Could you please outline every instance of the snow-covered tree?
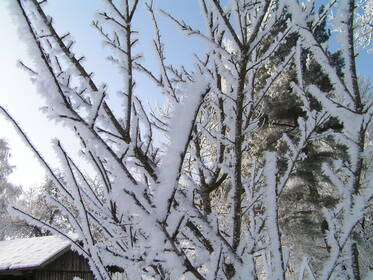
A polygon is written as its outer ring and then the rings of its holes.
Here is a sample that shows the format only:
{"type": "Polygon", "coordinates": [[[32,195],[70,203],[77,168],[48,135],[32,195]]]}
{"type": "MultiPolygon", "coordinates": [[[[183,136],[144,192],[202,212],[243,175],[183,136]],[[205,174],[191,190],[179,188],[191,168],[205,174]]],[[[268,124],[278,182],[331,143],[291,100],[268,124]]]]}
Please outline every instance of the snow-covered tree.
{"type": "Polygon", "coordinates": [[[9,164],[10,150],[6,141],[0,138],[0,241],[9,238],[26,237],[38,234],[39,228],[35,226],[31,226],[27,224],[24,220],[18,218],[12,217],[8,211],[8,207],[12,205],[24,206],[26,197],[27,197],[21,187],[13,184],[8,181],[8,177],[11,173],[13,168],[14,167],[9,164]]]}
{"type": "Polygon", "coordinates": [[[7,177],[12,171],[12,167],[9,163],[9,149],[7,143],[2,139],[0,139],[0,226],[0,240],[3,240],[5,236],[9,236],[14,228],[12,225],[12,221],[10,216],[7,211],[7,208],[11,203],[15,203],[18,198],[20,194],[20,189],[15,186],[7,181],[7,177]]]}
{"type": "Polygon", "coordinates": [[[332,95],[327,94],[315,84],[306,85],[300,63],[299,55],[297,61],[298,82],[294,86],[295,90],[302,96],[310,94],[319,102],[323,109],[323,114],[327,114],[338,119],[343,125],[343,130],[334,137],[347,148],[347,157],[331,164],[324,165],[323,170],[324,174],[328,176],[334,189],[339,192],[340,202],[332,209],[325,209],[324,213],[326,220],[326,243],[328,244],[330,253],[320,275],[320,279],[328,279],[335,277],[342,279],[362,279],[362,275],[368,272],[361,269],[357,237],[359,229],[365,221],[370,219],[367,214],[373,193],[371,172],[366,172],[368,163],[368,132],[371,126],[373,113],[372,109],[372,95],[367,91],[363,91],[358,81],[356,65],[355,20],[356,10],[360,8],[358,1],[345,1],[331,2],[327,8],[327,12],[333,11],[335,15],[333,24],[337,33],[336,40],[340,47],[341,54],[344,60],[344,65],[342,69],[342,75],[338,75],[337,70],[332,64],[326,45],[318,43],[312,32],[313,28],[320,19],[320,16],[314,17],[310,15],[313,3],[302,6],[293,2],[291,6],[294,17],[294,24],[297,28],[300,35],[299,45],[307,48],[318,62],[323,70],[327,73],[332,86],[332,95]]]}
{"type": "MultiPolygon", "coordinates": [[[[20,204],[25,211],[35,217],[46,222],[57,229],[72,233],[72,229],[71,229],[67,218],[63,216],[60,210],[52,204],[49,201],[48,197],[60,198],[59,191],[54,184],[50,179],[46,178],[44,183],[42,185],[28,189],[23,191],[22,199],[20,200],[20,204]]],[[[47,229],[40,227],[34,226],[32,231],[24,235],[29,237],[34,236],[42,236],[51,235],[51,232],[47,229]]],[[[61,176],[59,180],[64,180],[61,176]]]]}
{"type": "MultiPolygon", "coordinates": [[[[296,170],[290,177],[291,182],[281,195],[279,206],[279,221],[282,233],[283,245],[291,247],[292,253],[290,265],[292,270],[297,267],[305,254],[309,256],[312,261],[322,264],[322,256],[328,251],[324,243],[322,228],[323,217],[321,209],[325,207],[333,207],[337,201],[337,195],[328,187],[327,178],[321,172],[323,163],[330,162],[343,156],[344,148],[336,143],[332,137],[323,137],[322,141],[308,141],[303,151],[307,159],[297,163],[296,170]]],[[[295,81],[297,76],[294,60],[289,68],[282,72],[271,88],[269,93],[265,97],[265,107],[261,119],[261,125],[256,134],[252,139],[253,147],[253,155],[260,156],[266,151],[278,151],[279,165],[281,165],[283,156],[287,151],[287,147],[282,145],[280,140],[285,132],[294,141],[299,135],[297,119],[305,116],[302,100],[292,89],[291,83],[295,81]]],[[[305,71],[306,84],[315,83],[328,93],[331,87],[327,76],[321,69],[317,62],[308,55],[306,50],[302,50],[301,64],[305,71]]],[[[316,39],[321,43],[325,43],[330,37],[327,27],[327,22],[325,17],[314,31],[316,39]]],[[[322,133],[329,129],[339,130],[343,127],[337,120],[332,118],[315,129],[317,133],[322,133]]],[[[296,45],[298,33],[292,32],[278,54],[284,56],[296,45]]],[[[337,52],[331,56],[338,69],[342,66],[341,60],[337,52]]],[[[320,110],[316,100],[311,100],[311,110],[320,110]]],[[[323,13],[321,8],[319,13],[323,13]]]]}
{"type": "MultiPolygon", "coordinates": [[[[292,179],[301,161],[308,159],[304,148],[311,142],[321,142],[331,134],[348,147],[348,159],[324,168],[325,174],[341,196],[338,206],[324,211],[327,225],[326,241],[330,251],[325,267],[316,273],[306,258],[300,270],[300,277],[327,279],[346,276],[359,280],[358,252],[353,237],[354,230],[364,216],[364,212],[372,195],[370,174],[363,172],[366,129],[371,120],[371,96],[360,97],[354,62],[352,27],[347,28],[341,37],[347,36],[342,51],[345,62],[342,78],[337,72],[322,44],[315,37],[315,30],[336,2],[331,2],[320,15],[313,12],[312,2],[258,0],[254,1],[238,0],[229,1],[201,0],[201,10],[206,22],[206,31],[195,29],[165,11],[161,11],[187,35],[201,38],[209,47],[203,56],[195,56],[195,69],[178,68],[168,64],[152,0],[146,4],[154,25],[155,34],[154,45],[160,65],[160,73],[153,73],[139,62],[142,55],[135,53],[134,46],[139,39],[132,23],[143,2],[138,0],[106,1],[106,10],[99,13],[93,24],[113,53],[109,60],[118,66],[124,78],[121,114],[115,113],[109,105],[110,87],[97,85],[93,77],[73,50],[73,40],[69,33],[60,36],[55,29],[52,18],[44,12],[47,1],[27,0],[11,1],[12,12],[27,37],[27,42],[35,56],[35,66],[25,67],[48,102],[45,111],[49,118],[62,123],[73,130],[80,141],[82,157],[90,163],[99,181],[98,188],[67,152],[59,139],[53,143],[64,170],[63,179],[51,168],[8,113],[1,107],[2,112],[10,119],[44,165],[58,190],[58,196],[51,196],[48,201],[66,217],[78,238],[73,240],[66,231],[15,206],[12,211],[32,224],[71,240],[76,250],[87,258],[97,279],[111,279],[109,267],[119,267],[131,280],[146,277],[158,279],[283,279],[294,276],[289,264],[291,249],[284,246],[279,221],[282,194],[296,183],[292,179]],[[301,102],[303,111],[290,135],[283,134],[277,145],[279,151],[256,152],[255,142],[263,125],[263,116],[269,109],[266,100],[277,80],[296,59],[296,82],[292,85],[301,102]],[[148,113],[136,95],[135,71],[141,71],[160,88],[167,101],[166,114],[148,113]],[[324,94],[312,81],[305,84],[301,59],[304,49],[314,56],[332,84],[332,94],[324,94]],[[343,132],[317,131],[330,120],[331,115],[343,123],[343,132]],[[285,39],[297,32],[297,44],[290,44],[284,55],[285,39]],[[310,93],[321,105],[323,109],[316,110],[310,105],[310,93]],[[162,146],[155,135],[161,131],[167,139],[162,146]]],[[[346,1],[340,1],[344,16],[353,16],[354,2],[349,10],[346,1]]],[[[338,17],[341,28],[354,21],[338,17]]]]}
{"type": "Polygon", "coordinates": [[[372,42],[373,30],[373,0],[362,0],[358,1],[358,5],[355,9],[356,13],[355,18],[356,23],[355,24],[356,27],[355,32],[355,38],[358,42],[358,45],[368,49],[368,52],[372,52],[372,48],[369,48],[372,42]]]}

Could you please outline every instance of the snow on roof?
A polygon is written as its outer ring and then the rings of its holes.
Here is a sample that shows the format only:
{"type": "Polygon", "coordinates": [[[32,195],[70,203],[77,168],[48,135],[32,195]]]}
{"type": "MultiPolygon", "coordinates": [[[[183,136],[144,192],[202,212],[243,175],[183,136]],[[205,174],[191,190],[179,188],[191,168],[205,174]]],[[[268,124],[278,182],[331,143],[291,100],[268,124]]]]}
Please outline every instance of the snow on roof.
{"type": "Polygon", "coordinates": [[[46,236],[43,237],[19,239],[0,241],[0,271],[5,270],[13,270],[39,267],[55,256],[59,253],[70,247],[71,243],[68,241],[56,236],[46,236]]]}

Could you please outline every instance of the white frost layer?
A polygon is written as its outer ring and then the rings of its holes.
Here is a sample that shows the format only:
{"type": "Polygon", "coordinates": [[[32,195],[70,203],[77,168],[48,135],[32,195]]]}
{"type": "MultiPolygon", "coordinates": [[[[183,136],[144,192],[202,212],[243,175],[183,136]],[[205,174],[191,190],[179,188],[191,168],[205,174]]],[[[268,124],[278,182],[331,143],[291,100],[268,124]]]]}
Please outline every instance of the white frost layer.
{"type": "Polygon", "coordinates": [[[72,244],[68,241],[55,236],[48,236],[44,237],[41,237],[0,241],[0,270],[9,270],[38,267],[57,254],[71,245],[72,244]]]}

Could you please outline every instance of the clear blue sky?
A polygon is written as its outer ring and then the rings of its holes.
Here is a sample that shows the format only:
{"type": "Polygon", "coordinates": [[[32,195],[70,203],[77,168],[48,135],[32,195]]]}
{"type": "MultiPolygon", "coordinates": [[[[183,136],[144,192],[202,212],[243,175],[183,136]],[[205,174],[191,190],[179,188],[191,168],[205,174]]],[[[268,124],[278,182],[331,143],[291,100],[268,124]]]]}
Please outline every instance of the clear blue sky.
{"type": "MultiPolygon", "coordinates": [[[[5,7],[7,2],[12,0],[0,0],[0,38],[2,39],[0,57],[0,104],[4,105],[11,112],[34,142],[50,162],[55,162],[53,153],[50,147],[50,138],[57,137],[68,139],[67,144],[69,150],[76,153],[76,144],[71,138],[71,133],[65,129],[48,122],[38,110],[43,104],[43,100],[36,94],[34,86],[29,82],[28,75],[16,67],[17,58],[26,62],[30,61],[26,48],[16,34],[15,24],[11,20],[5,7]]],[[[94,72],[97,81],[107,83],[114,97],[121,86],[121,78],[115,67],[104,59],[110,53],[102,47],[102,42],[96,31],[90,26],[93,16],[102,6],[102,0],[49,0],[48,12],[54,17],[57,28],[61,33],[71,32],[76,41],[75,53],[86,56],[87,60],[86,65],[88,70],[94,72]]],[[[12,150],[12,164],[16,165],[15,171],[11,178],[13,182],[27,186],[35,186],[41,183],[44,175],[42,170],[33,156],[14,133],[12,128],[0,118],[0,137],[7,139],[12,150]]],[[[160,15],[160,27],[166,47],[167,58],[177,65],[185,65],[189,67],[193,65],[192,52],[202,52],[205,47],[200,40],[191,38],[186,39],[169,20],[160,15]]],[[[155,0],[157,6],[184,20],[190,25],[204,29],[204,24],[199,9],[199,0],[155,0]]],[[[144,1],[140,0],[141,4],[141,10],[136,17],[135,28],[142,34],[137,50],[144,55],[144,64],[157,71],[158,66],[154,54],[152,42],[154,36],[151,21],[143,6],[144,1]]],[[[154,105],[160,101],[159,93],[149,81],[140,74],[137,78],[136,95],[154,105]]],[[[358,66],[360,74],[370,77],[373,82],[373,55],[368,55],[364,51],[358,58],[358,66]]],[[[115,106],[116,110],[120,110],[121,106],[115,106]]]]}

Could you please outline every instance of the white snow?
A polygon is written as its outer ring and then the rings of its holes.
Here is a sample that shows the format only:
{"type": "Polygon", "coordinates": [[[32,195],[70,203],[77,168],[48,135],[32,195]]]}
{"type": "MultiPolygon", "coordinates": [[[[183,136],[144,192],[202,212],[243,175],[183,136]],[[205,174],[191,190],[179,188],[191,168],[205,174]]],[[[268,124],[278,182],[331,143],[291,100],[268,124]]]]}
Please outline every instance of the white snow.
{"type": "Polygon", "coordinates": [[[44,237],[37,237],[33,238],[19,239],[0,241],[0,271],[5,270],[12,270],[38,267],[46,262],[57,254],[69,248],[72,243],[56,236],[46,236],[44,237]]]}
{"type": "MultiPolygon", "coordinates": [[[[109,264],[122,267],[128,279],[139,279],[165,273],[165,279],[223,279],[227,277],[224,264],[233,265],[236,280],[251,278],[286,279],[293,269],[288,265],[289,252],[281,235],[279,204],[282,191],[289,186],[292,175],[297,169],[299,161],[306,159],[305,146],[312,141],[322,140],[331,132],[313,133],[331,116],[336,117],[345,127],[335,138],[347,147],[347,160],[337,169],[333,163],[323,169],[340,200],[336,207],[324,210],[329,229],[324,239],[331,252],[318,273],[322,279],[337,279],[342,266],[350,267],[352,235],[358,222],[364,215],[373,194],[371,184],[360,176],[361,160],[365,160],[363,127],[371,122],[372,108],[356,112],[358,91],[352,86],[355,76],[351,69],[354,59],[345,23],[349,17],[347,0],[331,0],[325,11],[335,4],[342,12],[337,19],[343,30],[339,42],[346,61],[342,78],[332,62],[326,44],[319,44],[313,30],[323,16],[313,12],[315,1],[272,1],[260,0],[246,5],[245,1],[230,1],[221,8],[218,1],[206,1],[206,18],[210,35],[203,35],[199,30],[193,31],[183,23],[179,24],[187,35],[196,34],[210,43],[206,61],[196,56],[195,70],[180,72],[168,65],[156,20],[154,18],[155,42],[160,69],[155,75],[133,64],[157,83],[168,100],[159,117],[144,110],[140,100],[131,101],[125,97],[129,90],[120,95],[125,106],[132,106],[131,125],[124,125],[128,117],[115,111],[115,122],[102,104],[111,94],[104,86],[97,88],[73,60],[74,54],[61,49],[53,36],[43,36],[48,28],[32,1],[14,1],[14,12],[37,61],[33,78],[48,101],[47,113],[49,117],[70,127],[82,141],[82,152],[91,163],[99,180],[91,181],[67,153],[59,142],[55,142],[57,154],[64,171],[60,180],[37,152],[39,158],[54,178],[60,194],[47,200],[66,216],[81,242],[75,244],[52,237],[0,241],[0,270],[37,268],[71,246],[87,258],[96,279],[113,279],[106,268],[109,264]],[[292,74],[287,70],[296,58],[295,80],[292,87],[303,103],[304,118],[300,118],[292,134],[282,136],[281,145],[286,143],[286,151],[260,153],[254,149],[256,133],[262,130],[260,120],[267,110],[267,96],[283,90],[292,74]],[[331,82],[332,90],[326,92],[303,75],[305,49],[331,82]],[[211,195],[212,211],[201,211],[206,201],[201,194],[215,185],[220,176],[225,186],[220,195],[211,195]],[[278,57],[277,53],[287,34],[299,33],[297,48],[290,48],[286,57],[278,57]],[[282,19],[284,4],[292,15],[284,32],[273,35],[277,22],[282,19]],[[161,145],[151,132],[158,127],[169,141],[161,145]],[[322,111],[311,111],[309,94],[321,104],[322,111]],[[30,32],[25,16],[32,25],[36,37],[26,36],[30,32]],[[238,248],[232,248],[230,237],[239,238],[238,248]],[[233,207],[240,198],[242,202],[241,209],[233,207]],[[62,63],[50,61],[53,56],[62,63]],[[238,218],[242,223],[236,232],[238,218]],[[245,191],[240,195],[241,184],[245,191]],[[189,221],[196,229],[187,226],[189,221]]],[[[126,10],[125,4],[116,6],[115,1],[106,0],[111,30],[119,39],[112,39],[103,34],[114,52],[110,60],[120,66],[120,74],[126,85],[132,85],[132,74],[127,67],[129,47],[123,45],[131,19],[120,12],[126,10]]],[[[29,223],[57,232],[52,226],[14,207],[10,209],[29,223]]],[[[299,270],[300,279],[316,277],[306,258],[299,270]]],[[[369,97],[363,104],[367,109],[372,102],[369,97]]]]}

